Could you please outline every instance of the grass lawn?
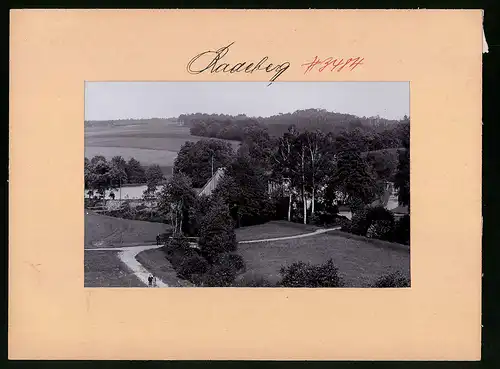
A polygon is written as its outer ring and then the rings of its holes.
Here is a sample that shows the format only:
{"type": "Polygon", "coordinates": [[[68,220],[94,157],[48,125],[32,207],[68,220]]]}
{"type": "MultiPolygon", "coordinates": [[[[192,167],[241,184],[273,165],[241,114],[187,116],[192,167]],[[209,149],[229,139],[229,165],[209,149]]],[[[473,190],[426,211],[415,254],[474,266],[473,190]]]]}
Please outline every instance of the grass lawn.
{"type": "Polygon", "coordinates": [[[262,276],[274,283],[280,280],[279,269],[284,265],[289,265],[297,261],[309,262],[313,264],[321,264],[332,258],[344,280],[347,287],[369,287],[378,277],[393,271],[399,271],[410,277],[410,253],[409,248],[402,246],[388,247],[361,237],[355,238],[342,235],[338,233],[327,233],[309,237],[289,240],[238,245],[238,253],[244,258],[246,265],[246,271],[243,275],[252,276],[262,276]]]}
{"type": "Polygon", "coordinates": [[[165,231],[169,226],[165,224],[150,222],[123,219],[97,214],[85,209],[85,237],[84,242],[86,248],[114,247],[119,247],[125,244],[141,244],[155,242],[157,234],[165,231]]]}
{"type": "Polygon", "coordinates": [[[284,221],[274,221],[263,224],[239,228],[235,230],[236,236],[238,241],[244,241],[258,239],[265,239],[282,237],[293,236],[313,232],[317,229],[317,227],[284,221]]]}
{"type": "Polygon", "coordinates": [[[170,287],[188,287],[193,285],[188,281],[178,278],[176,272],[169,261],[167,259],[164,251],[160,249],[151,249],[140,252],[136,257],[136,260],[143,265],[146,269],[159,278],[170,287]]]}
{"type": "Polygon", "coordinates": [[[85,251],[84,256],[84,287],[146,287],[119,259],[117,255],[119,252],[110,251],[85,251]]]}

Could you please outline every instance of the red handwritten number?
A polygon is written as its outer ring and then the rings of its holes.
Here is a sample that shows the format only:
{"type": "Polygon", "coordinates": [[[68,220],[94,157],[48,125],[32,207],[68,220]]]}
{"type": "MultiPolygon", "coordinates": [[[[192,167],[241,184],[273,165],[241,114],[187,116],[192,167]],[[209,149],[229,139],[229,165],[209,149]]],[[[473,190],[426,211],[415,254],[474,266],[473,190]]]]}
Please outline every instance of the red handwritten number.
{"type": "Polygon", "coordinates": [[[338,73],[345,68],[350,68],[350,71],[354,70],[358,66],[363,64],[364,58],[357,57],[353,58],[348,58],[345,62],[343,58],[337,59],[333,59],[333,57],[329,57],[321,61],[316,55],[313,61],[306,63],[302,64],[303,67],[305,67],[304,75],[312,71],[316,66],[320,66],[318,69],[319,72],[323,72],[326,68],[331,67],[329,72],[333,72],[336,68],[338,73]]]}
{"type": "Polygon", "coordinates": [[[339,59],[341,60],[335,59],[333,63],[332,62],[332,66],[331,71],[333,71],[343,63],[344,59],[339,59]]]}
{"type": "Polygon", "coordinates": [[[303,66],[307,66],[307,67],[304,73],[305,74],[311,71],[316,65],[320,63],[320,61],[316,55],[314,59],[312,62],[308,63],[305,63],[301,65],[303,66]]]}
{"type": "Polygon", "coordinates": [[[321,72],[331,63],[332,57],[330,57],[326,59],[321,63],[324,64],[321,68],[318,69],[319,72],[321,72]]]}
{"type": "Polygon", "coordinates": [[[362,65],[363,63],[361,62],[365,59],[363,58],[358,57],[353,60],[353,65],[351,67],[351,71],[355,69],[358,65],[362,65]]]}

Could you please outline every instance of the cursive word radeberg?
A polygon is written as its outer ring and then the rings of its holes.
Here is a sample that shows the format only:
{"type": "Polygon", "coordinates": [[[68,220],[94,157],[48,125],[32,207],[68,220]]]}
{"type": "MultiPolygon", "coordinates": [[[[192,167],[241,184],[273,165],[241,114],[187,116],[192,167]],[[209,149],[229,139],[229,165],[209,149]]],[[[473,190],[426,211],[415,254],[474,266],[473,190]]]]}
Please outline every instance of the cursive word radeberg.
{"type": "Polygon", "coordinates": [[[231,74],[236,73],[249,73],[251,74],[257,71],[264,71],[267,73],[274,73],[270,80],[269,86],[290,67],[290,63],[286,61],[279,64],[275,64],[268,62],[269,57],[265,56],[258,63],[244,61],[232,64],[220,62],[226,55],[229,51],[229,48],[235,43],[233,42],[217,50],[211,50],[200,53],[191,59],[187,65],[187,71],[191,74],[196,75],[208,71],[211,73],[227,73],[231,74]]]}

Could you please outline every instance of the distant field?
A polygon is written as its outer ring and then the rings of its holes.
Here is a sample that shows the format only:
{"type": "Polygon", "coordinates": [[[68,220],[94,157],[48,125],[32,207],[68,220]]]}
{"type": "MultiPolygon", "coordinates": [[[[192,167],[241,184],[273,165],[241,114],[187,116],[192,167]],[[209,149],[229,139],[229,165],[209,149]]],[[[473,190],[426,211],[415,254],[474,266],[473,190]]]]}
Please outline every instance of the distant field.
{"type": "Polygon", "coordinates": [[[135,243],[140,244],[155,242],[157,234],[165,231],[169,226],[165,224],[141,221],[123,219],[101,215],[85,210],[85,237],[84,242],[86,248],[114,247],[119,247],[125,244],[135,243]]]}
{"type": "Polygon", "coordinates": [[[84,287],[146,287],[120,260],[117,255],[119,253],[112,251],[85,251],[84,258],[84,287]]]}
{"type": "Polygon", "coordinates": [[[85,146],[85,157],[90,158],[97,155],[101,155],[105,157],[109,160],[114,156],[121,155],[126,161],[133,157],[144,165],[148,165],[157,164],[164,167],[172,167],[178,152],[176,152],[165,150],[155,150],[135,148],[125,147],[105,147],[85,146]]]}
{"type": "MultiPolygon", "coordinates": [[[[96,155],[102,155],[109,159],[114,156],[121,155],[127,160],[133,157],[146,165],[157,164],[163,167],[169,167],[173,166],[174,161],[180,148],[188,141],[195,142],[204,138],[191,135],[188,127],[180,126],[175,123],[160,121],[145,121],[127,125],[123,123],[118,126],[113,126],[108,124],[88,126],[85,127],[85,156],[90,158],[96,155]]],[[[230,142],[235,150],[239,147],[239,142],[235,141],[226,141],[230,142]]]]}
{"type": "Polygon", "coordinates": [[[238,253],[244,258],[246,265],[246,270],[245,274],[264,277],[273,282],[277,282],[280,278],[279,271],[282,266],[291,264],[300,261],[316,264],[324,263],[331,257],[343,277],[348,287],[368,287],[380,276],[393,271],[400,271],[409,277],[410,273],[410,250],[404,246],[391,248],[386,246],[381,246],[370,240],[349,238],[342,235],[326,233],[314,236],[289,240],[238,245],[238,253]]]}

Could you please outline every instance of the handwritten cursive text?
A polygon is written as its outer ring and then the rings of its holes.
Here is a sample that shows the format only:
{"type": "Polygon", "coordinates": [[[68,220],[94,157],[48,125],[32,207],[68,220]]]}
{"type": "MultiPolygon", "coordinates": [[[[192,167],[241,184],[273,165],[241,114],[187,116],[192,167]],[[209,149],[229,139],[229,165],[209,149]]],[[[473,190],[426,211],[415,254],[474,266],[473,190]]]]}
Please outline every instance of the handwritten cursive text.
{"type": "Polygon", "coordinates": [[[270,80],[269,86],[290,67],[290,63],[286,61],[279,64],[275,64],[268,62],[269,57],[265,56],[258,63],[244,61],[233,64],[223,63],[221,61],[229,51],[229,48],[235,43],[233,42],[217,50],[211,50],[202,52],[191,59],[187,65],[187,71],[191,74],[196,75],[208,71],[211,73],[227,73],[231,74],[236,73],[249,73],[251,74],[257,71],[264,71],[267,73],[274,73],[270,80]]]}

